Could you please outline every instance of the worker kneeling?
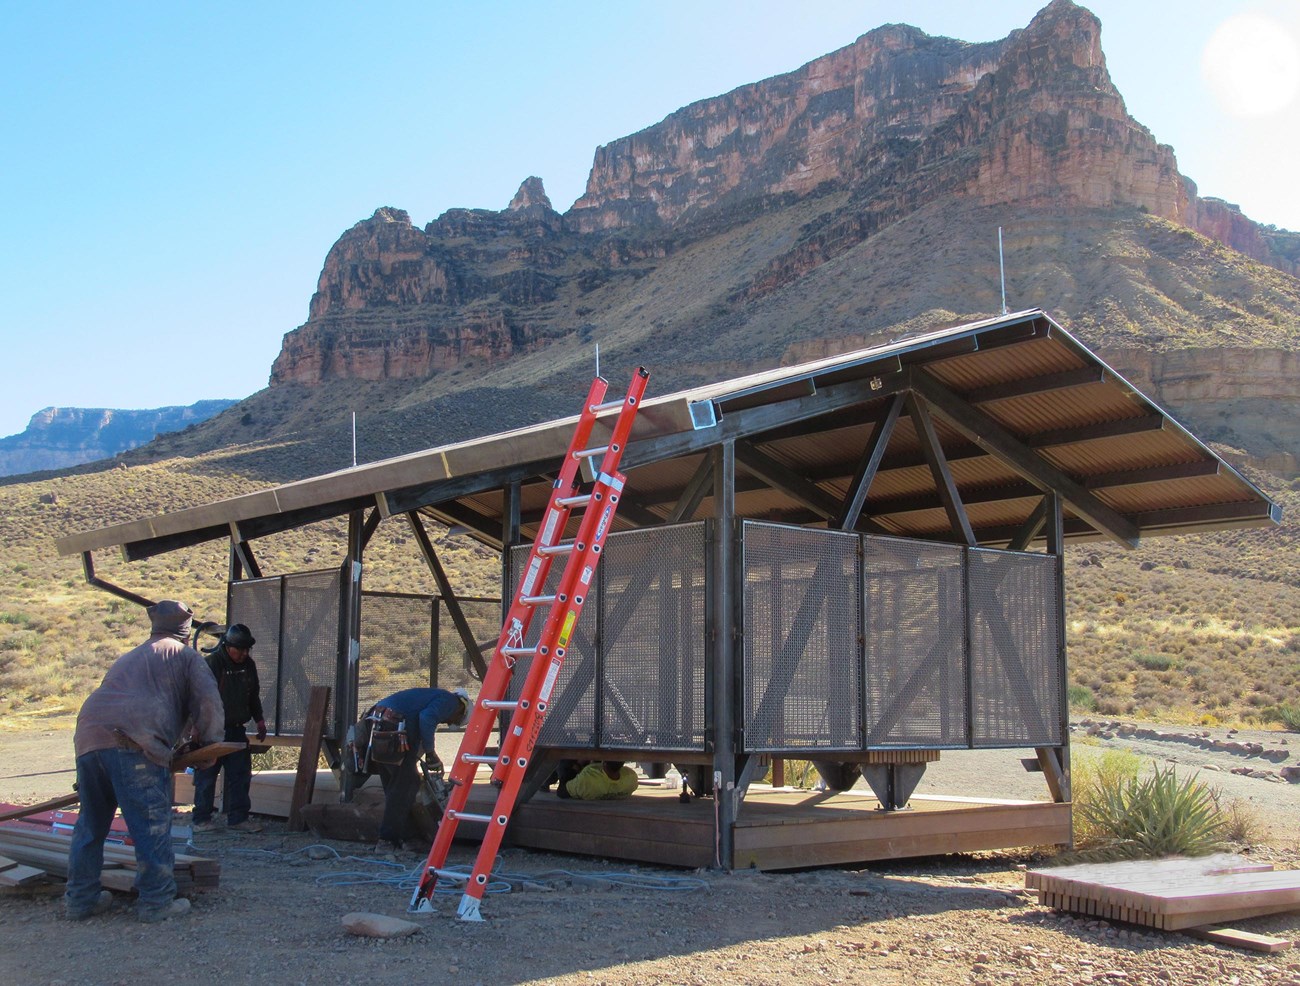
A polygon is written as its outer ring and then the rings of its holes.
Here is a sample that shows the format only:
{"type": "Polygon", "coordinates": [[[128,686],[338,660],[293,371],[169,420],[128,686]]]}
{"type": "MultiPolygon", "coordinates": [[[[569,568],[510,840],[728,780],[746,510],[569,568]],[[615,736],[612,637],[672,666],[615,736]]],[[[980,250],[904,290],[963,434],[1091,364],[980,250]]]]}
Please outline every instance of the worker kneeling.
{"type": "Polygon", "coordinates": [[[435,748],[436,727],[440,724],[459,724],[465,721],[471,702],[464,689],[413,688],[397,692],[378,702],[364,713],[354,730],[348,754],[355,787],[360,787],[371,774],[379,774],[385,795],[385,806],[379,830],[379,839],[401,849],[402,842],[414,836],[410,816],[421,786],[420,758],[423,753],[427,767],[441,777],[443,767],[435,748]]]}
{"type": "Polygon", "coordinates": [[[568,780],[561,779],[558,792],[561,796],[581,800],[615,800],[629,797],[639,787],[639,780],[633,769],[618,761],[590,762],[568,780]]]}

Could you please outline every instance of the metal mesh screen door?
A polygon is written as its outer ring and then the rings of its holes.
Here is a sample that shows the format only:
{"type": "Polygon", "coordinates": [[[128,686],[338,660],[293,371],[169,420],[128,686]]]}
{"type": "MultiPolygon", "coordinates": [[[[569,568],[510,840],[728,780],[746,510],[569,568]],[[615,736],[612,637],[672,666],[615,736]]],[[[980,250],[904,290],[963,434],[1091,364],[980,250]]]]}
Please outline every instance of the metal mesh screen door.
{"type": "Polygon", "coordinates": [[[339,625],[340,571],[333,571],[284,576],[284,593],[281,656],[281,715],[287,729],[293,732],[303,732],[311,687],[325,685],[332,689],[325,722],[327,734],[332,731],[337,688],[336,683],[339,625]]]}
{"type": "Polygon", "coordinates": [[[972,745],[976,747],[1048,746],[1062,743],[1061,704],[1063,650],[1058,605],[1057,561],[1056,557],[979,549],[968,550],[971,666],[972,670],[972,745]]]}
{"type": "Polygon", "coordinates": [[[853,750],[861,748],[861,603],[858,535],[751,522],[742,524],[743,630],[743,686],[744,750],[753,751],[804,749],[853,750]]]}
{"type": "Polygon", "coordinates": [[[258,642],[254,654],[258,664],[265,708],[276,708],[274,732],[286,734],[303,733],[311,686],[324,685],[332,689],[326,720],[326,735],[332,737],[339,625],[340,571],[334,570],[231,583],[229,590],[230,621],[248,624],[258,642]],[[278,653],[278,662],[271,656],[278,653]]]}
{"type": "Polygon", "coordinates": [[[863,579],[866,667],[866,734],[868,747],[942,747],[967,745],[964,555],[962,547],[883,537],[863,537],[863,579]]]}
{"type": "Polygon", "coordinates": [[[706,595],[704,524],[697,523],[618,533],[610,537],[598,573],[601,584],[598,637],[602,657],[597,699],[601,746],[669,750],[702,750],[704,746],[705,605],[706,595]]]}
{"type": "Polygon", "coordinates": [[[282,593],[281,578],[273,577],[229,583],[227,607],[230,623],[242,623],[249,627],[256,641],[253,656],[257,667],[264,711],[269,731],[273,734],[289,734],[296,731],[282,724],[280,709],[280,630],[282,593]]]}

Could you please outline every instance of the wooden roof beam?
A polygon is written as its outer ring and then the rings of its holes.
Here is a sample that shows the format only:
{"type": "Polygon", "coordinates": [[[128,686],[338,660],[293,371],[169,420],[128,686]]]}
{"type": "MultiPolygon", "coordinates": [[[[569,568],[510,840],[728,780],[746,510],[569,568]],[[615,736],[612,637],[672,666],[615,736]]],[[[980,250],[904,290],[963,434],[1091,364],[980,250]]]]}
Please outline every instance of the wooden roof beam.
{"type": "Polygon", "coordinates": [[[1044,491],[1055,490],[1072,513],[1083,518],[1106,536],[1129,547],[1137,546],[1140,534],[1137,525],[1100,501],[1092,493],[1055,466],[1045,460],[992,418],[967,403],[924,371],[913,368],[911,374],[912,385],[929,406],[940,412],[951,426],[969,440],[1001,458],[1023,478],[1044,491]]]}
{"type": "Polygon", "coordinates": [[[1213,459],[1109,472],[1086,477],[1081,481],[1087,489],[1111,488],[1191,478],[1201,478],[1219,475],[1222,471],[1220,461],[1213,459]]]}

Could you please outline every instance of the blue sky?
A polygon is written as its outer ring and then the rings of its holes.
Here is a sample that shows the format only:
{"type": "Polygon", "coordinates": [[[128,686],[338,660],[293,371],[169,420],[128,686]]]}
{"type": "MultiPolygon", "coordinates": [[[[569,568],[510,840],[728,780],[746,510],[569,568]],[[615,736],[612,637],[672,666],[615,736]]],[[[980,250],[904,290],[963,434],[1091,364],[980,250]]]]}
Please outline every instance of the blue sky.
{"type": "MultiPolygon", "coordinates": [[[[678,2],[333,3],[5,3],[0,38],[0,349],[10,373],[0,396],[0,436],[22,431],[32,413],[47,406],[142,408],[248,395],[265,386],[284,333],[302,324],[325,255],[340,233],[381,206],[403,207],[420,226],[452,207],[504,208],[524,177],[540,175],[556,208],[564,212],[583,191],[595,147],[650,125],[687,103],[790,70],[890,21],[970,41],[994,40],[1027,23],[1046,1],[678,2]]],[[[1300,195],[1293,176],[1300,157],[1300,104],[1294,92],[1300,58],[1300,4],[1296,0],[1147,2],[1094,0],[1110,70],[1133,116],[1175,149],[1181,170],[1206,194],[1226,198],[1258,221],[1300,230],[1300,195]]]]}

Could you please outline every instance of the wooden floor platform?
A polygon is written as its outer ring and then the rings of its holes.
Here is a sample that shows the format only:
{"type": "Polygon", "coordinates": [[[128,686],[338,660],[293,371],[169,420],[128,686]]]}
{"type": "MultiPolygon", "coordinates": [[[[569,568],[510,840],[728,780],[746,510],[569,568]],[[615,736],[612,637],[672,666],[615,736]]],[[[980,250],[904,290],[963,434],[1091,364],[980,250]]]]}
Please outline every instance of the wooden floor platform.
{"type": "MultiPolygon", "coordinates": [[[[907,811],[883,812],[875,798],[862,792],[818,793],[753,785],[748,791],[734,827],[734,867],[770,870],[862,863],[877,860],[1019,846],[1063,844],[1070,840],[1070,805],[1045,802],[1002,801],[914,796],[907,811]]],[[[515,812],[507,839],[514,845],[667,865],[698,867],[715,866],[714,800],[700,797],[681,804],[676,791],[643,786],[633,797],[622,801],[586,802],[559,799],[553,792],[542,792],[515,812]]],[[[488,800],[475,788],[470,810],[488,811],[488,800]]]]}
{"type": "Polygon", "coordinates": [[[1026,888],[1035,890],[1043,906],[1168,930],[1181,930],[1300,909],[1300,871],[1275,871],[1272,865],[1227,853],[1197,858],[1176,858],[1085,864],[1026,872],[1026,888]]]}
{"type": "MultiPolygon", "coordinates": [[[[869,792],[822,793],[754,785],[744,797],[734,830],[734,867],[776,870],[1024,846],[1066,844],[1071,839],[1070,804],[914,795],[908,810],[886,812],[869,792]]],[[[680,802],[678,791],[646,783],[629,800],[586,802],[558,798],[553,791],[543,791],[515,811],[505,840],[508,845],[655,864],[695,868],[715,866],[715,802],[709,797],[680,802]]],[[[254,813],[286,817],[294,776],[292,770],[255,773],[251,791],[254,813]]],[[[491,814],[496,790],[486,783],[476,783],[466,811],[491,814]]],[[[339,789],[331,772],[319,772],[313,802],[337,801],[339,789]]],[[[462,822],[457,837],[481,839],[481,826],[462,822]]],[[[193,791],[179,776],[176,801],[183,804],[193,791]]]]}

